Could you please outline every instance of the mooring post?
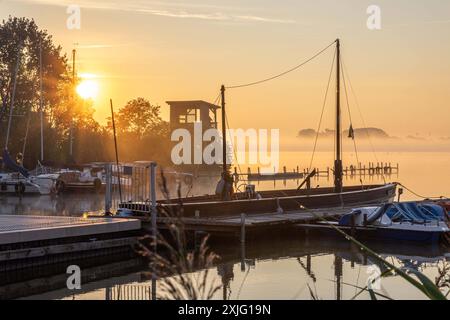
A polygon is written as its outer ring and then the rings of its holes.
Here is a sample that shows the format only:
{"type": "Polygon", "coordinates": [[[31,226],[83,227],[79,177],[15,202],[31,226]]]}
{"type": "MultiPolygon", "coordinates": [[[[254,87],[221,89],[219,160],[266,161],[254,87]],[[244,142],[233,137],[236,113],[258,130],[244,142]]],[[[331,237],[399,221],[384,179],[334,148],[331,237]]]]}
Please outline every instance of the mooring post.
{"type": "Polygon", "coordinates": [[[245,243],[245,239],[246,233],[245,235],[246,230],[245,229],[246,215],[247,214],[243,213],[241,215],[241,235],[240,239],[241,243],[245,243]]]}
{"type": "Polygon", "coordinates": [[[112,164],[106,164],[105,166],[106,180],[105,200],[105,215],[109,215],[111,214],[112,200],[112,164]]]}
{"type": "MultiPolygon", "coordinates": [[[[151,216],[153,248],[153,253],[156,257],[157,251],[157,216],[156,193],[156,169],[157,165],[154,161],[150,165],[150,187],[151,209],[151,216]]],[[[156,267],[154,261],[152,264],[152,300],[156,300],[156,267]]]]}
{"type": "Polygon", "coordinates": [[[245,250],[246,232],[245,227],[246,219],[246,215],[247,214],[243,213],[241,215],[241,235],[240,239],[241,245],[241,271],[245,271],[245,250]]]}

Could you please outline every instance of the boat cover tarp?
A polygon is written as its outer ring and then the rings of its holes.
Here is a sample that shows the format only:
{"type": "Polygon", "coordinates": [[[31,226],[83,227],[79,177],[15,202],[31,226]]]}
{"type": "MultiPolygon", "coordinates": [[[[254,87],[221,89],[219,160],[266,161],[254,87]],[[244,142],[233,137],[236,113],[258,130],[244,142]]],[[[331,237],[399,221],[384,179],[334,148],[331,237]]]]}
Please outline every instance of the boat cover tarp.
{"type": "Polygon", "coordinates": [[[353,223],[356,225],[363,225],[363,216],[366,215],[368,224],[376,223],[381,225],[386,224],[390,224],[390,221],[399,222],[403,222],[424,223],[436,221],[448,221],[447,213],[442,206],[430,203],[406,202],[394,203],[378,207],[368,207],[355,209],[350,213],[343,216],[339,221],[339,225],[344,226],[349,226],[353,223]]]}
{"type": "Polygon", "coordinates": [[[438,221],[445,221],[447,212],[440,206],[435,204],[428,203],[406,202],[402,203],[394,203],[387,209],[386,214],[391,220],[396,221],[424,222],[438,221]]]}
{"type": "Polygon", "coordinates": [[[21,174],[26,178],[30,177],[29,176],[29,172],[24,167],[20,166],[14,161],[11,158],[7,149],[4,149],[3,154],[3,162],[7,168],[15,172],[19,172],[21,174]]]}

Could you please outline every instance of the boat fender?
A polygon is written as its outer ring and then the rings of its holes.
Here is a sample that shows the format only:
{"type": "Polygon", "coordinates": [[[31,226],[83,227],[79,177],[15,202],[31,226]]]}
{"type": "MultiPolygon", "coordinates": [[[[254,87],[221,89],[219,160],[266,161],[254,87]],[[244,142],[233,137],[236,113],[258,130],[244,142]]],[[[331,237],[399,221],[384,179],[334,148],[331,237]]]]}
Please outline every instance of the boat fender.
{"type": "Polygon", "coordinates": [[[24,194],[25,192],[26,187],[25,186],[22,182],[19,182],[19,183],[15,185],[15,192],[18,194],[24,194]]]}
{"type": "Polygon", "coordinates": [[[280,204],[280,202],[278,198],[276,198],[277,209],[277,213],[281,214],[285,212],[284,211],[280,204]]]}

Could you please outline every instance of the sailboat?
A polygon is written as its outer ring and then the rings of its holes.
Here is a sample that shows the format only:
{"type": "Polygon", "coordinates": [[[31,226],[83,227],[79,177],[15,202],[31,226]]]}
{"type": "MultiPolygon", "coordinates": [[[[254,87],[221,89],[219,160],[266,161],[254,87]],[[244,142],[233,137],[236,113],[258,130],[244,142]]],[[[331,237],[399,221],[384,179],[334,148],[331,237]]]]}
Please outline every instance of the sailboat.
{"type": "MultiPolygon", "coordinates": [[[[233,179],[229,171],[229,166],[227,162],[227,155],[225,99],[225,85],[221,89],[222,134],[223,158],[223,167],[222,178],[218,185],[215,195],[197,196],[172,200],[162,200],[158,202],[158,210],[168,210],[176,208],[181,202],[183,215],[187,217],[199,216],[203,217],[226,216],[237,215],[243,213],[247,214],[284,213],[307,209],[345,207],[351,207],[374,204],[381,204],[393,202],[396,194],[397,183],[391,183],[376,185],[343,186],[343,173],[341,135],[341,127],[340,82],[341,78],[340,45],[340,40],[336,39],[336,70],[337,75],[336,88],[336,131],[335,135],[336,151],[334,165],[334,187],[310,188],[310,180],[315,174],[314,170],[297,189],[262,191],[255,192],[253,186],[248,186],[246,192],[233,193],[233,179]]],[[[148,204],[122,203],[118,207],[123,210],[130,210],[136,212],[138,207],[141,213],[149,212],[148,204]]]]}

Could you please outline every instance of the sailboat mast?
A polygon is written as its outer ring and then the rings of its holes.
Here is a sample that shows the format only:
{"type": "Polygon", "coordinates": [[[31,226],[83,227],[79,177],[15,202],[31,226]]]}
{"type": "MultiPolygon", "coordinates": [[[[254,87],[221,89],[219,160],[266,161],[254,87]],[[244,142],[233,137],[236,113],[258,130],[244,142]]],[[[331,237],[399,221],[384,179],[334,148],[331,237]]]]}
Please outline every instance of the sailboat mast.
{"type": "Polygon", "coordinates": [[[40,127],[40,142],[41,152],[40,157],[41,163],[44,159],[44,136],[43,127],[44,123],[43,114],[43,80],[42,59],[42,42],[40,42],[39,55],[40,75],[40,127]]]}
{"type": "Polygon", "coordinates": [[[225,87],[223,84],[221,87],[221,105],[222,111],[221,109],[222,114],[221,119],[222,117],[222,125],[223,153],[223,170],[224,178],[228,172],[227,163],[227,141],[226,136],[227,138],[226,131],[226,120],[225,99],[225,87]]]}
{"type": "Polygon", "coordinates": [[[16,66],[14,76],[12,93],[10,101],[10,106],[8,124],[6,136],[5,146],[5,150],[9,149],[8,148],[10,135],[12,121],[14,106],[17,83],[17,80],[20,64],[22,45],[23,44],[19,44],[18,48],[16,66]]]}
{"type": "MultiPolygon", "coordinates": [[[[70,161],[73,161],[73,112],[71,112],[70,127],[70,136],[69,147],[70,161]]],[[[74,97],[75,100],[76,98],[75,86],[76,82],[75,77],[76,73],[75,69],[76,65],[75,66],[76,56],[76,51],[74,48],[72,52],[73,58],[72,75],[73,87],[74,93],[73,91],[74,97]]]]}
{"type": "Polygon", "coordinates": [[[343,184],[342,179],[342,174],[341,143],[341,118],[340,95],[340,41],[338,38],[336,41],[336,58],[337,64],[336,68],[337,72],[336,86],[336,151],[334,169],[334,177],[335,193],[342,193],[343,184]]]}

